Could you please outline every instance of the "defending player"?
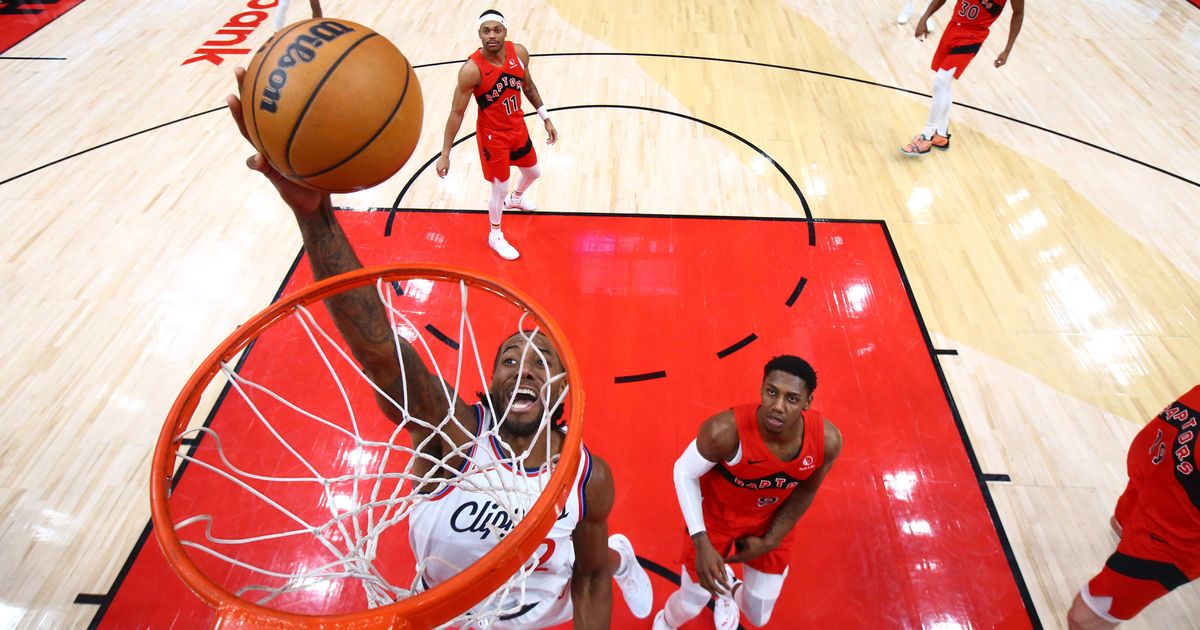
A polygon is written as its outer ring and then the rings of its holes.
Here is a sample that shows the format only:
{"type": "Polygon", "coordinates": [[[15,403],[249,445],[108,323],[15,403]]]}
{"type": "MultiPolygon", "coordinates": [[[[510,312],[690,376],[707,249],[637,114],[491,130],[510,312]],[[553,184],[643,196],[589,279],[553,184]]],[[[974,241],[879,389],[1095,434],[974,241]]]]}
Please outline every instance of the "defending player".
{"type": "MultiPolygon", "coordinates": [[[[485,480],[471,488],[441,489],[444,494],[410,515],[410,539],[418,561],[432,558],[421,577],[428,588],[446,578],[442,561],[469,565],[495,545],[507,530],[493,509],[489,528],[464,524],[464,512],[486,510],[487,483],[496,484],[497,475],[508,474],[510,478],[499,487],[536,482],[538,474],[514,474],[504,468],[507,453],[530,453],[523,464],[538,470],[561,452],[563,432],[539,430],[545,410],[543,399],[556,401],[569,375],[546,337],[517,332],[499,345],[485,400],[470,405],[456,396],[450,401],[439,376],[430,371],[411,344],[394,333],[374,287],[361,287],[326,299],[326,305],[338,329],[364,372],[394,400],[407,402],[406,412],[419,419],[455,418],[438,431],[411,421],[404,424],[423,456],[412,464],[413,475],[433,480],[420,493],[439,491],[438,479],[461,474],[485,480]],[[499,441],[478,444],[474,437],[498,421],[499,441]],[[506,410],[501,421],[492,416],[492,410],[506,410]]],[[[521,609],[492,623],[491,628],[543,628],[574,619],[575,628],[608,628],[611,620],[612,580],[616,580],[634,616],[648,617],[653,602],[650,583],[625,536],[608,536],[607,519],[615,497],[610,469],[601,458],[585,453],[567,505],[539,551],[538,568],[527,582],[527,602],[521,609]]],[[[260,153],[246,160],[249,167],[264,174],[295,215],[316,281],[362,267],[333,213],[329,195],[300,186],[274,170],[260,153]]],[[[396,423],[408,420],[396,405],[379,396],[379,408],[396,423]]],[[[239,98],[230,94],[226,100],[242,134],[246,135],[239,98]]],[[[239,86],[246,72],[240,67],[236,70],[239,86]]]]}
{"type": "Polygon", "coordinates": [[[520,254],[506,239],[500,227],[504,208],[537,209],[525,193],[541,173],[521,108],[522,91],[545,124],[548,145],[556,141],[557,133],[529,71],[529,53],[524,46],[506,41],[505,18],[498,11],[488,10],[478,18],[477,27],[482,46],[461,66],[446,126],[441,154],[436,165],[437,174],[444,178],[449,170],[449,152],[462,123],[469,100],[473,96],[478,108],[476,137],[484,178],[493,185],[488,205],[491,228],[488,239],[489,246],[506,260],[515,260],[520,254]],[[516,187],[508,194],[508,182],[511,164],[519,167],[521,175],[516,187]]]}
{"type": "Polygon", "coordinates": [[[1136,435],[1127,457],[1128,485],[1116,505],[1111,525],[1121,538],[1116,550],[1108,559],[1103,569],[1085,585],[1075,598],[1068,614],[1068,626],[1074,630],[1108,629],[1133,618],[1150,603],[1174,589],[1200,577],[1200,473],[1197,469],[1196,438],[1200,431],[1200,385],[1197,385],[1153,419],[1136,435]]]}
{"type": "MultiPolygon", "coordinates": [[[[924,129],[908,144],[899,148],[904,155],[915,156],[927,154],[933,148],[946,151],[950,148],[949,115],[953,100],[951,95],[953,80],[960,78],[966,67],[978,52],[989,33],[990,26],[1001,13],[1008,0],[954,0],[956,9],[944,31],[932,60],[931,69],[935,71],[931,111],[924,129]]],[[[1007,44],[993,63],[998,68],[1005,64],[1023,24],[1024,0],[1011,0],[1012,14],[1007,44]]],[[[927,21],[947,0],[933,0],[918,21],[915,31],[916,38],[923,41],[929,33],[927,21]]]]}
{"type": "Polygon", "coordinates": [[[817,381],[813,368],[800,357],[781,355],[765,364],[759,402],[740,405],[712,416],[701,425],[698,436],[686,449],[673,467],[676,490],[688,532],[682,554],[681,585],[654,619],[654,630],[675,629],[697,615],[713,595],[718,597],[713,619],[719,630],[736,628],[741,610],[755,627],[767,624],[787,574],[796,522],[806,512],[841,449],[842,439],[838,429],[810,406],[817,381]],[[744,562],[744,582],[733,579],[725,563],[744,562]]]}

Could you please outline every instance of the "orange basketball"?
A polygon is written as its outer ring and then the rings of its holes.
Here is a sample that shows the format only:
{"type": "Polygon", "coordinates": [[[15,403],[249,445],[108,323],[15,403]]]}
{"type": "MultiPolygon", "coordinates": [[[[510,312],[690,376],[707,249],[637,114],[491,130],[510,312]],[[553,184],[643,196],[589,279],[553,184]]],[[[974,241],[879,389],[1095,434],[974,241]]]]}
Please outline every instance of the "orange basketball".
{"type": "Polygon", "coordinates": [[[252,142],[277,170],[290,179],[311,188],[327,192],[346,193],[377,185],[395,174],[409,158],[419,138],[423,114],[423,100],[419,84],[410,62],[389,40],[365,26],[341,19],[319,18],[290,24],[267,41],[252,58],[241,88],[244,120],[252,142]]]}

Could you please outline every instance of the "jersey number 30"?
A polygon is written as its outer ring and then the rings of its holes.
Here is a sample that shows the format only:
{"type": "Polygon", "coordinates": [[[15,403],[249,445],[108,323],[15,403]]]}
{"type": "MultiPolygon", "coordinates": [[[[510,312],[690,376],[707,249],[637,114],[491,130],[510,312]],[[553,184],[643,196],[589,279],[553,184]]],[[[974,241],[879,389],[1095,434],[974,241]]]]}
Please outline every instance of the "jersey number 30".
{"type": "Polygon", "coordinates": [[[961,4],[958,13],[959,16],[965,17],[970,20],[975,20],[978,16],[980,11],[980,7],[971,3],[967,0],[961,0],[961,4]]]}

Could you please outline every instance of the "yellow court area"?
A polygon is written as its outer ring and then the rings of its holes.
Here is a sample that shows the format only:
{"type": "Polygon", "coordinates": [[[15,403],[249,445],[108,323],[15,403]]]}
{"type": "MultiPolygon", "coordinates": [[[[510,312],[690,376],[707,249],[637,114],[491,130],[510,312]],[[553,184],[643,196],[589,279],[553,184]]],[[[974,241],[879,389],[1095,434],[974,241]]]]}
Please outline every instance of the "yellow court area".
{"type": "MultiPolygon", "coordinates": [[[[551,148],[535,118],[528,119],[544,173],[531,192],[545,211],[804,218],[807,211],[782,171],[790,175],[815,219],[868,219],[885,221],[935,347],[958,351],[940,362],[983,473],[1009,476],[988,486],[1038,617],[1045,627],[1065,627],[1064,614],[1078,588],[1101,567],[1117,542],[1106,523],[1122,487],[1128,443],[1145,421],[1200,380],[1200,10],[1183,0],[1026,0],[1025,26],[1005,68],[991,67],[1009,32],[1007,11],[954,91],[951,150],[912,159],[897,150],[921,129],[928,112],[934,40],[919,42],[895,20],[901,3],[824,0],[545,1],[404,3],[325,0],[324,13],[369,25],[393,41],[415,66],[424,96],[425,126],[412,159],[394,178],[373,189],[333,199],[338,206],[357,208],[407,208],[484,209],[488,193],[472,140],[455,147],[445,180],[422,166],[437,155],[459,64],[480,43],[472,30],[479,12],[494,6],[508,15],[509,37],[532,52],[531,69],[561,136],[551,148]]],[[[0,56],[0,287],[0,423],[6,436],[0,449],[0,628],[85,628],[98,609],[76,595],[107,593],[148,520],[147,483],[151,450],[167,409],[192,370],[223,337],[269,302],[298,253],[300,240],[291,215],[260,176],[244,168],[247,149],[223,108],[237,66],[271,33],[273,22],[235,16],[277,10],[270,0],[163,1],[133,5],[87,0],[0,56]],[[246,42],[198,54],[233,19],[248,20],[246,42]]],[[[1127,628],[1200,628],[1200,587],[1191,583],[1150,607],[1127,628]]],[[[476,231],[460,234],[486,248],[483,218],[476,231]]],[[[306,17],[307,3],[292,2],[288,21],[306,17]]],[[[473,130],[473,105],[460,136],[473,130]]]]}

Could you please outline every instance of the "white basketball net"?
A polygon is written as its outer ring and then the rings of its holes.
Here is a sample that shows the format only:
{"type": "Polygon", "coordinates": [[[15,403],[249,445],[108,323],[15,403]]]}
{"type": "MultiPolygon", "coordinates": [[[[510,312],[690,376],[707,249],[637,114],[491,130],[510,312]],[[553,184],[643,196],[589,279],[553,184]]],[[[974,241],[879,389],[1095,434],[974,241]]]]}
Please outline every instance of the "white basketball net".
{"type": "MultiPolygon", "coordinates": [[[[445,435],[444,429],[453,423],[465,434],[472,434],[453,416],[453,403],[445,418],[421,419],[407,414],[406,400],[394,400],[369,379],[336,340],[340,338],[322,328],[312,313],[301,305],[285,321],[298,323],[322,367],[318,370],[342,399],[336,414],[312,411],[312,401],[290,400],[273,387],[249,381],[222,362],[220,371],[237,397],[268,436],[268,443],[233,449],[215,429],[194,427],[178,436],[179,439],[202,435],[209,442],[207,456],[192,455],[181,444],[176,456],[227,481],[226,492],[244,502],[248,498],[284,526],[246,535],[243,514],[209,510],[180,520],[174,526],[183,546],[243,570],[230,573],[251,579],[243,584],[223,585],[245,601],[288,611],[288,595],[341,589],[347,583],[366,598],[337,613],[376,608],[435,586],[421,579],[438,562],[456,572],[465,569],[443,557],[416,558],[415,571],[403,572],[403,583],[397,583],[396,571],[381,571],[380,535],[399,524],[405,523],[416,507],[448,487],[483,493],[515,524],[528,513],[551,477],[544,466],[544,474],[526,472],[525,462],[533,453],[515,453],[499,438],[498,428],[513,400],[496,401],[503,409],[489,409],[494,419],[472,442],[458,445],[438,459],[407,443],[406,426],[413,422],[434,432],[429,439],[445,435]],[[356,410],[348,392],[347,373],[368,383],[375,392],[404,412],[406,424],[396,425],[389,435],[366,436],[359,423],[366,416],[381,413],[375,404],[356,410]],[[464,472],[449,464],[471,452],[472,445],[487,446],[490,439],[507,450],[503,459],[515,473],[471,459],[464,472]],[[340,461],[314,461],[301,443],[339,441],[340,461]],[[286,460],[300,474],[264,472],[264,461],[286,460]],[[297,556],[286,551],[302,545],[306,558],[321,557],[315,566],[296,567],[297,556]],[[322,510],[307,504],[302,510],[279,497],[309,496],[322,510]],[[414,465],[420,458],[432,464],[429,475],[414,474],[414,465]],[[417,486],[435,486],[434,492],[416,493],[417,486]]],[[[485,363],[468,313],[469,284],[459,281],[459,340],[452,378],[446,377],[422,331],[396,303],[398,297],[381,279],[375,283],[392,327],[398,357],[402,335],[422,354],[431,373],[441,381],[448,404],[457,397],[469,402],[474,396],[462,396],[463,355],[469,353],[477,384],[490,382],[483,368],[493,349],[484,348],[485,363]]],[[[487,628],[498,617],[518,612],[525,605],[525,580],[534,571],[536,558],[514,569],[514,575],[500,588],[447,624],[446,626],[487,628]]],[[[546,374],[541,396],[544,411],[537,432],[555,431],[550,411],[563,405],[567,389],[551,401],[549,383],[563,376],[546,374]]],[[[409,279],[407,291],[453,290],[453,282],[409,279]]],[[[532,361],[543,356],[532,340],[537,328],[523,332],[521,361],[532,361]]],[[[512,307],[520,331],[530,316],[512,307]]],[[[487,522],[492,540],[505,534],[487,522]]],[[[390,544],[407,544],[407,537],[392,536],[390,544]]],[[[548,438],[543,461],[553,462],[548,438]]],[[[310,614],[333,614],[325,611],[301,610],[310,614]]]]}

